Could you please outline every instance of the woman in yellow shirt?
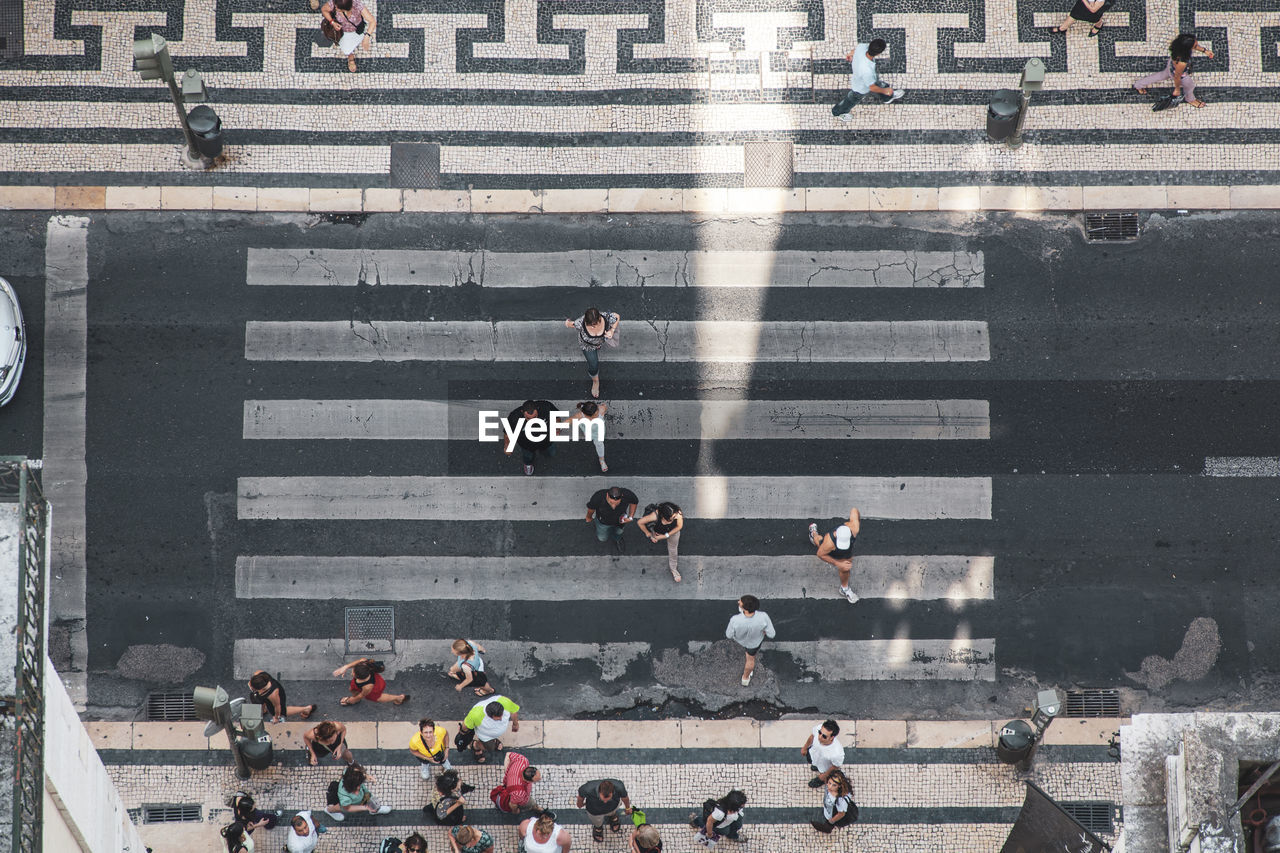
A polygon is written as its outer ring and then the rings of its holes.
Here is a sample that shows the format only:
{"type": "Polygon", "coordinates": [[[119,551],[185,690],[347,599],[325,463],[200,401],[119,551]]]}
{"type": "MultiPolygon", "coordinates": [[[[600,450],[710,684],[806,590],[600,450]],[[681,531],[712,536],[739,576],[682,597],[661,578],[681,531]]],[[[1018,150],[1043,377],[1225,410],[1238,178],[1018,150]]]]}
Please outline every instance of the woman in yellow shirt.
{"type": "Polygon", "coordinates": [[[447,730],[427,717],[419,721],[419,731],[411,739],[409,746],[411,752],[421,765],[420,774],[423,779],[431,779],[430,765],[439,765],[448,771],[452,766],[449,760],[449,740],[447,730]]]}

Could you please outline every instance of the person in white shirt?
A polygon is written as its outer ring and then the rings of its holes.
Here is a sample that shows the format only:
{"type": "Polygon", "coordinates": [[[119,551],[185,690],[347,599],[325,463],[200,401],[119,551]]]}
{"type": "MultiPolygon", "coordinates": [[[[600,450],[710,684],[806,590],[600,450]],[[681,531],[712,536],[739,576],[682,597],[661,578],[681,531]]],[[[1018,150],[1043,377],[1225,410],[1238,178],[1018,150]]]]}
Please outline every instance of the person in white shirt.
{"type": "Polygon", "coordinates": [[[857,820],[858,808],[853,801],[851,783],[837,767],[831,773],[825,784],[822,820],[810,821],[813,828],[823,834],[829,834],[836,828],[847,826],[857,820]]]}
{"type": "Polygon", "coordinates": [[[285,846],[288,853],[313,853],[316,849],[318,842],[318,832],[310,811],[301,811],[295,816],[291,823],[285,846]]]}
{"type": "Polygon", "coordinates": [[[813,771],[819,774],[809,781],[809,788],[822,788],[834,770],[839,770],[845,759],[844,746],[838,741],[839,725],[833,720],[826,720],[819,726],[815,726],[802,748],[802,755],[806,756],[813,771]]]}
{"type": "Polygon", "coordinates": [[[850,92],[832,108],[832,114],[847,123],[852,120],[851,111],[854,106],[867,100],[887,104],[897,101],[905,94],[904,90],[895,90],[880,78],[875,66],[875,60],[883,54],[888,44],[882,39],[877,38],[865,43],[861,43],[845,57],[851,64],[850,92]],[[867,97],[873,94],[877,97],[867,97]]]}
{"type": "Polygon", "coordinates": [[[745,687],[749,685],[755,668],[755,658],[765,638],[775,638],[776,631],[767,613],[759,610],[759,600],[753,595],[743,595],[738,602],[739,613],[730,619],[724,635],[743,646],[746,655],[743,673],[740,684],[745,687]]]}

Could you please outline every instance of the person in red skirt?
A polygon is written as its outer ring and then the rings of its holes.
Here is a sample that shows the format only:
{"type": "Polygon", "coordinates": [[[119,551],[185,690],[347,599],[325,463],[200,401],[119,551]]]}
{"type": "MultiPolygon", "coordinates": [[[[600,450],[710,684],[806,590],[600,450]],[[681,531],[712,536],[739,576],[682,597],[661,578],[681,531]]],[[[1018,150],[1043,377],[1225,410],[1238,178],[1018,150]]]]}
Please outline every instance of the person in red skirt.
{"type": "Polygon", "coordinates": [[[352,676],[349,686],[350,696],[340,700],[340,704],[347,706],[353,705],[363,700],[375,702],[390,702],[400,706],[410,698],[409,694],[390,694],[385,692],[387,686],[382,674],[382,664],[370,658],[362,658],[344,665],[333,672],[334,677],[344,677],[349,670],[352,676]]]}

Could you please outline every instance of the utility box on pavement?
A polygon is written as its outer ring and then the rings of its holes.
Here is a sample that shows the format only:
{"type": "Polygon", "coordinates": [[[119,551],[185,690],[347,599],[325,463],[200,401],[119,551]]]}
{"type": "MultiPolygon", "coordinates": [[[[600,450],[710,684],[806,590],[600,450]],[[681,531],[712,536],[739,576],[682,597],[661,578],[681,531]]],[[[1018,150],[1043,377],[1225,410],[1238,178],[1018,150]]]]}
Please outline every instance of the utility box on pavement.
{"type": "Polygon", "coordinates": [[[222,132],[220,118],[213,109],[204,104],[194,107],[188,114],[188,123],[196,142],[197,148],[202,156],[210,158],[217,157],[221,152],[223,147],[222,132]]]}
{"type": "Polygon", "coordinates": [[[988,108],[986,129],[989,137],[994,141],[1004,141],[1014,134],[1023,102],[1022,92],[1016,90],[1004,89],[993,92],[988,108]]]}
{"type": "Polygon", "coordinates": [[[242,755],[247,765],[254,770],[265,770],[270,767],[273,759],[273,747],[269,735],[264,735],[257,739],[239,739],[238,744],[242,755]]]}

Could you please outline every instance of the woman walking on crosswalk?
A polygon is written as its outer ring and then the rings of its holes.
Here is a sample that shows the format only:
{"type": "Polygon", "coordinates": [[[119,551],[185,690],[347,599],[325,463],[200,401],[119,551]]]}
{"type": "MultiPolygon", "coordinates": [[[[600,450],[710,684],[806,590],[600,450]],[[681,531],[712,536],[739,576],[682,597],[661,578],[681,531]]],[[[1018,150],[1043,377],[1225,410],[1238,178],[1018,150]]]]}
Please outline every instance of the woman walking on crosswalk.
{"type": "Polygon", "coordinates": [[[599,373],[599,351],[602,346],[618,347],[618,335],[621,317],[615,313],[607,311],[603,312],[590,306],[578,320],[567,319],[563,322],[567,328],[572,328],[578,331],[582,351],[588,367],[588,374],[592,381],[591,397],[598,400],[600,394],[599,373]]]}

